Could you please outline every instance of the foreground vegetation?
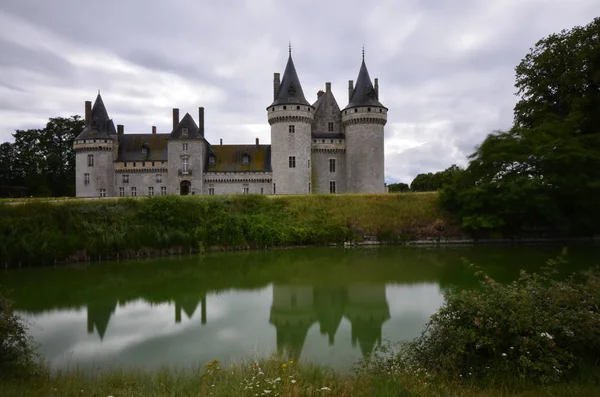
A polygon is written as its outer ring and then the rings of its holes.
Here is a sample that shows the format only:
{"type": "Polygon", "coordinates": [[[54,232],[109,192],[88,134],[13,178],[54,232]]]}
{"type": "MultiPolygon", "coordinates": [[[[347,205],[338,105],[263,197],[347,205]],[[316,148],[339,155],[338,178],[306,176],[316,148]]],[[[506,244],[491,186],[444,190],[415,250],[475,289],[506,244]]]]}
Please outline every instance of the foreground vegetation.
{"type": "Polygon", "coordinates": [[[560,257],[537,274],[522,273],[519,279],[509,284],[499,283],[480,271],[481,288],[466,290],[448,290],[445,303],[431,319],[423,336],[401,345],[387,344],[356,365],[352,374],[339,374],[327,368],[289,361],[282,356],[254,360],[224,368],[216,360],[201,367],[184,370],[166,368],[156,371],[144,371],[132,369],[115,369],[86,373],[77,370],[53,372],[35,361],[24,326],[14,314],[10,302],[3,300],[1,318],[11,320],[0,324],[0,355],[2,366],[0,374],[0,396],[82,396],[150,396],[154,395],[193,396],[201,395],[228,396],[315,396],[319,395],[348,396],[352,395],[403,396],[586,396],[600,393],[600,310],[600,267],[574,274],[564,280],[555,278],[556,266],[563,262],[560,257]]]}
{"type": "Polygon", "coordinates": [[[437,238],[455,235],[459,232],[451,217],[441,211],[436,194],[409,195],[322,195],[271,197],[250,195],[225,197],[180,196],[166,196],[137,199],[132,198],[48,203],[38,202],[20,204],[0,203],[0,234],[4,237],[0,242],[0,263],[12,266],[92,259],[197,251],[212,249],[231,249],[260,248],[280,246],[317,245],[374,239],[391,242],[421,238],[437,238]]]}

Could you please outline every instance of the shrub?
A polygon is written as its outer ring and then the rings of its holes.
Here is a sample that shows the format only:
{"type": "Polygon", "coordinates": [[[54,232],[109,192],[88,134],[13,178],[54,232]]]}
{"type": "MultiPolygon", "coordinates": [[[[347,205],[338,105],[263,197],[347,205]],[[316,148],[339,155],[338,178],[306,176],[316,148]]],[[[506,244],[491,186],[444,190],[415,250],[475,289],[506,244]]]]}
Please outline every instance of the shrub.
{"type": "Polygon", "coordinates": [[[13,312],[12,302],[3,294],[3,292],[0,286],[0,379],[15,376],[21,376],[31,374],[37,366],[31,337],[27,334],[27,330],[21,318],[13,312]]]}
{"type": "Polygon", "coordinates": [[[421,337],[401,346],[401,350],[391,355],[384,355],[363,365],[371,371],[393,368],[407,372],[422,371],[426,373],[458,380],[485,380],[488,384],[513,379],[546,383],[563,379],[595,364],[600,352],[600,272],[598,268],[574,275],[562,281],[555,280],[556,265],[565,261],[560,257],[549,262],[540,274],[521,273],[519,279],[508,285],[498,283],[480,271],[476,273],[481,279],[481,287],[474,290],[450,291],[447,296],[445,304],[431,318],[424,333],[421,337]]]}

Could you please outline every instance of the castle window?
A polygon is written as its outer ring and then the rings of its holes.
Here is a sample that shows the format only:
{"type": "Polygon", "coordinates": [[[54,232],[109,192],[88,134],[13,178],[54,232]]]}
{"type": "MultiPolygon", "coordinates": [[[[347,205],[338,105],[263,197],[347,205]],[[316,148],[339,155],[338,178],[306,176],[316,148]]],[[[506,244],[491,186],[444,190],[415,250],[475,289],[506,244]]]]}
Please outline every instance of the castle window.
{"type": "Polygon", "coordinates": [[[122,175],[122,183],[125,184],[129,183],[129,175],[122,175]]]}
{"type": "Polygon", "coordinates": [[[209,187],[208,192],[208,193],[210,196],[214,196],[215,192],[215,191],[214,187],[209,187]]]}
{"type": "Polygon", "coordinates": [[[322,143],[325,143],[325,139],[322,139],[322,143]]]}
{"type": "Polygon", "coordinates": [[[133,162],[133,166],[135,169],[136,165],[136,162],[133,162]]]}
{"type": "Polygon", "coordinates": [[[152,167],[156,166],[155,165],[155,163],[153,160],[151,163],[152,167]]]}
{"type": "Polygon", "coordinates": [[[336,171],[336,161],[333,157],[332,159],[329,159],[329,172],[331,173],[335,173],[336,171]]]}
{"type": "Polygon", "coordinates": [[[330,143],[333,144],[334,142],[333,138],[332,140],[331,138],[330,143]]]}
{"type": "Polygon", "coordinates": [[[127,162],[124,162],[124,166],[126,169],[127,165],[127,162]]]}
{"type": "Polygon", "coordinates": [[[120,197],[124,197],[125,196],[125,192],[124,187],[119,187],[119,195],[120,197]]]}
{"type": "Polygon", "coordinates": [[[188,151],[188,143],[183,143],[183,151],[188,151]]]}
{"type": "Polygon", "coordinates": [[[355,114],[357,111],[358,113],[358,109],[354,109],[355,114]]]}
{"type": "Polygon", "coordinates": [[[216,156],[213,154],[212,153],[209,157],[209,165],[215,165],[216,163],[216,156]]]}
{"type": "Polygon", "coordinates": [[[308,159],[307,164],[307,168],[310,168],[310,159],[308,159]]]}
{"type": "Polygon", "coordinates": [[[285,106],[283,106],[283,110],[286,110],[288,108],[285,106]]]}
{"type": "Polygon", "coordinates": [[[188,135],[188,128],[182,128],[181,131],[181,135],[187,137],[188,135]]]}
{"type": "Polygon", "coordinates": [[[148,186],[148,195],[150,196],[154,196],[154,187],[150,186],[149,188],[148,186]]]}
{"type": "Polygon", "coordinates": [[[166,195],[167,191],[167,190],[166,186],[161,186],[161,194],[162,196],[166,195]]]}
{"type": "Polygon", "coordinates": [[[131,187],[131,195],[132,197],[136,197],[137,195],[137,191],[136,187],[131,187]]]}
{"type": "Polygon", "coordinates": [[[246,153],[245,153],[242,158],[242,164],[245,165],[249,165],[250,163],[250,156],[246,153]]]}
{"type": "Polygon", "coordinates": [[[366,110],[369,112],[371,112],[371,108],[370,107],[366,110]]]}
{"type": "Polygon", "coordinates": [[[300,110],[300,106],[297,106],[297,110],[300,110]]]}
{"type": "Polygon", "coordinates": [[[146,147],[142,147],[141,150],[141,154],[145,156],[145,154],[146,156],[148,151],[146,147]]]}
{"type": "Polygon", "coordinates": [[[310,195],[311,191],[311,184],[309,181],[308,188],[308,192],[310,195]]]}
{"type": "Polygon", "coordinates": [[[162,160],[161,165],[164,166],[165,164],[164,160],[163,162],[162,160]]]}
{"type": "Polygon", "coordinates": [[[162,174],[156,174],[156,183],[162,183],[162,174]]]}
{"type": "Polygon", "coordinates": [[[335,192],[336,194],[336,182],[334,181],[330,181],[329,185],[330,189],[330,193],[334,194],[335,192]]]}
{"type": "Polygon", "coordinates": [[[295,133],[295,125],[289,125],[288,129],[289,131],[289,133],[295,133]]]}
{"type": "Polygon", "coordinates": [[[328,122],[328,130],[329,132],[333,132],[334,130],[334,123],[332,122],[328,122]]]}
{"type": "Polygon", "coordinates": [[[296,157],[294,156],[289,156],[289,168],[295,168],[296,166],[296,157]]]}
{"type": "Polygon", "coordinates": [[[89,173],[85,173],[84,176],[84,185],[88,185],[90,182],[90,175],[89,173]]]}
{"type": "Polygon", "coordinates": [[[264,194],[264,188],[261,187],[260,189],[260,193],[261,195],[264,194]]]}
{"type": "Polygon", "coordinates": [[[145,167],[145,162],[142,162],[142,167],[145,167]]]}
{"type": "Polygon", "coordinates": [[[272,111],[275,111],[275,107],[272,107],[272,111]]]}
{"type": "Polygon", "coordinates": [[[382,111],[381,107],[379,110],[380,114],[382,111]]]}
{"type": "Polygon", "coordinates": [[[245,194],[249,194],[249,188],[248,184],[244,184],[243,187],[242,193],[245,194]]]}
{"type": "Polygon", "coordinates": [[[100,198],[101,197],[106,197],[106,190],[104,189],[99,189],[100,198]]]}
{"type": "Polygon", "coordinates": [[[92,154],[88,154],[87,158],[88,160],[88,166],[90,166],[90,167],[94,166],[94,155],[92,154]]]}
{"type": "Polygon", "coordinates": [[[273,194],[276,194],[276,183],[273,183],[273,194]]]}
{"type": "Polygon", "coordinates": [[[183,158],[182,161],[182,172],[184,173],[188,173],[189,169],[189,165],[188,160],[187,158],[183,158]]]}

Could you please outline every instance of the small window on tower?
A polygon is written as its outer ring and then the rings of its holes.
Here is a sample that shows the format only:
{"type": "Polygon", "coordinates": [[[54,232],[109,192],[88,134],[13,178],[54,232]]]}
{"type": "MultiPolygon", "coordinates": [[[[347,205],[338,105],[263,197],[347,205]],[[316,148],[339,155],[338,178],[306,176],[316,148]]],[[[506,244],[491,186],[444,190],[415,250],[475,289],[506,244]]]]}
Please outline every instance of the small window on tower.
{"type": "Polygon", "coordinates": [[[92,154],[88,154],[88,166],[94,166],[94,155],[92,154]]]}
{"type": "Polygon", "coordinates": [[[295,125],[289,125],[288,129],[289,131],[289,133],[295,133],[295,125]]]}
{"type": "Polygon", "coordinates": [[[84,176],[84,184],[87,185],[90,183],[90,175],[89,173],[85,173],[84,176]]]}
{"type": "Polygon", "coordinates": [[[181,135],[187,137],[188,135],[188,128],[182,128],[181,131],[181,135]]]}
{"type": "Polygon", "coordinates": [[[328,130],[329,132],[333,132],[334,130],[334,123],[332,122],[328,122],[328,130]]]}
{"type": "Polygon", "coordinates": [[[295,156],[289,156],[289,168],[295,168],[296,166],[296,160],[295,156]]]}

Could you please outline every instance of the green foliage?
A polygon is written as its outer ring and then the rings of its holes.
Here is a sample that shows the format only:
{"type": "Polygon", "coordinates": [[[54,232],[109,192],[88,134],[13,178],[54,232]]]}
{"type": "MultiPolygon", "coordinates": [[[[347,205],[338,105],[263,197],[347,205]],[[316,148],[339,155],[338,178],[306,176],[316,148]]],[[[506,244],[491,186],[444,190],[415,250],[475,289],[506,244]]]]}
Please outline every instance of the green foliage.
{"type": "Polygon", "coordinates": [[[13,135],[14,143],[5,142],[0,147],[0,196],[20,195],[14,187],[25,187],[27,195],[40,197],[53,196],[75,196],[75,155],[73,149],[73,142],[76,136],[82,131],[84,122],[78,115],[67,118],[58,117],[49,119],[44,129],[17,130],[13,135]]]}
{"type": "Polygon", "coordinates": [[[454,177],[441,192],[440,198],[443,206],[461,217],[463,226],[479,235],[485,236],[492,232],[499,232],[503,235],[554,236],[590,235],[600,233],[600,153],[600,136],[598,132],[600,100],[600,17],[588,25],[551,35],[538,43],[517,67],[517,85],[521,98],[515,108],[515,126],[507,131],[498,131],[489,135],[471,156],[468,168],[454,177]]]}
{"type": "MultiPolygon", "coordinates": [[[[359,239],[366,235],[379,235],[386,241],[397,241],[399,235],[426,236],[433,224],[443,218],[436,195],[380,195],[271,197],[256,195],[201,197],[162,196],[134,199],[71,200],[63,202],[33,200],[25,203],[0,203],[0,263],[12,266],[50,264],[56,261],[71,261],[114,257],[118,255],[143,255],[216,249],[239,249],[302,245],[321,245],[359,239]]],[[[457,229],[450,229],[445,233],[455,233],[457,229]]]]}
{"type": "Polygon", "coordinates": [[[393,184],[390,184],[388,185],[389,193],[395,193],[404,192],[408,192],[410,189],[409,185],[405,183],[397,183],[393,184]]]}
{"type": "Polygon", "coordinates": [[[462,171],[460,167],[453,165],[445,170],[434,173],[418,174],[412,182],[409,189],[414,192],[426,192],[439,190],[448,184],[452,182],[456,175],[462,171]]]}
{"type": "Polygon", "coordinates": [[[5,295],[0,286],[0,380],[11,377],[21,377],[32,374],[36,370],[37,366],[31,337],[27,334],[27,330],[25,325],[20,317],[14,313],[11,301],[5,295]]]}
{"type": "Polygon", "coordinates": [[[499,384],[511,379],[535,383],[551,383],[581,374],[585,370],[595,365],[600,349],[600,268],[576,274],[563,281],[555,280],[556,265],[564,261],[560,258],[555,261],[549,261],[547,267],[539,274],[530,274],[522,271],[519,279],[509,284],[499,283],[479,270],[481,288],[472,290],[452,290],[447,294],[445,303],[432,317],[421,337],[404,345],[399,352],[380,356],[377,365],[393,366],[399,371],[417,371],[458,381],[483,381],[486,385],[499,384]]]}

